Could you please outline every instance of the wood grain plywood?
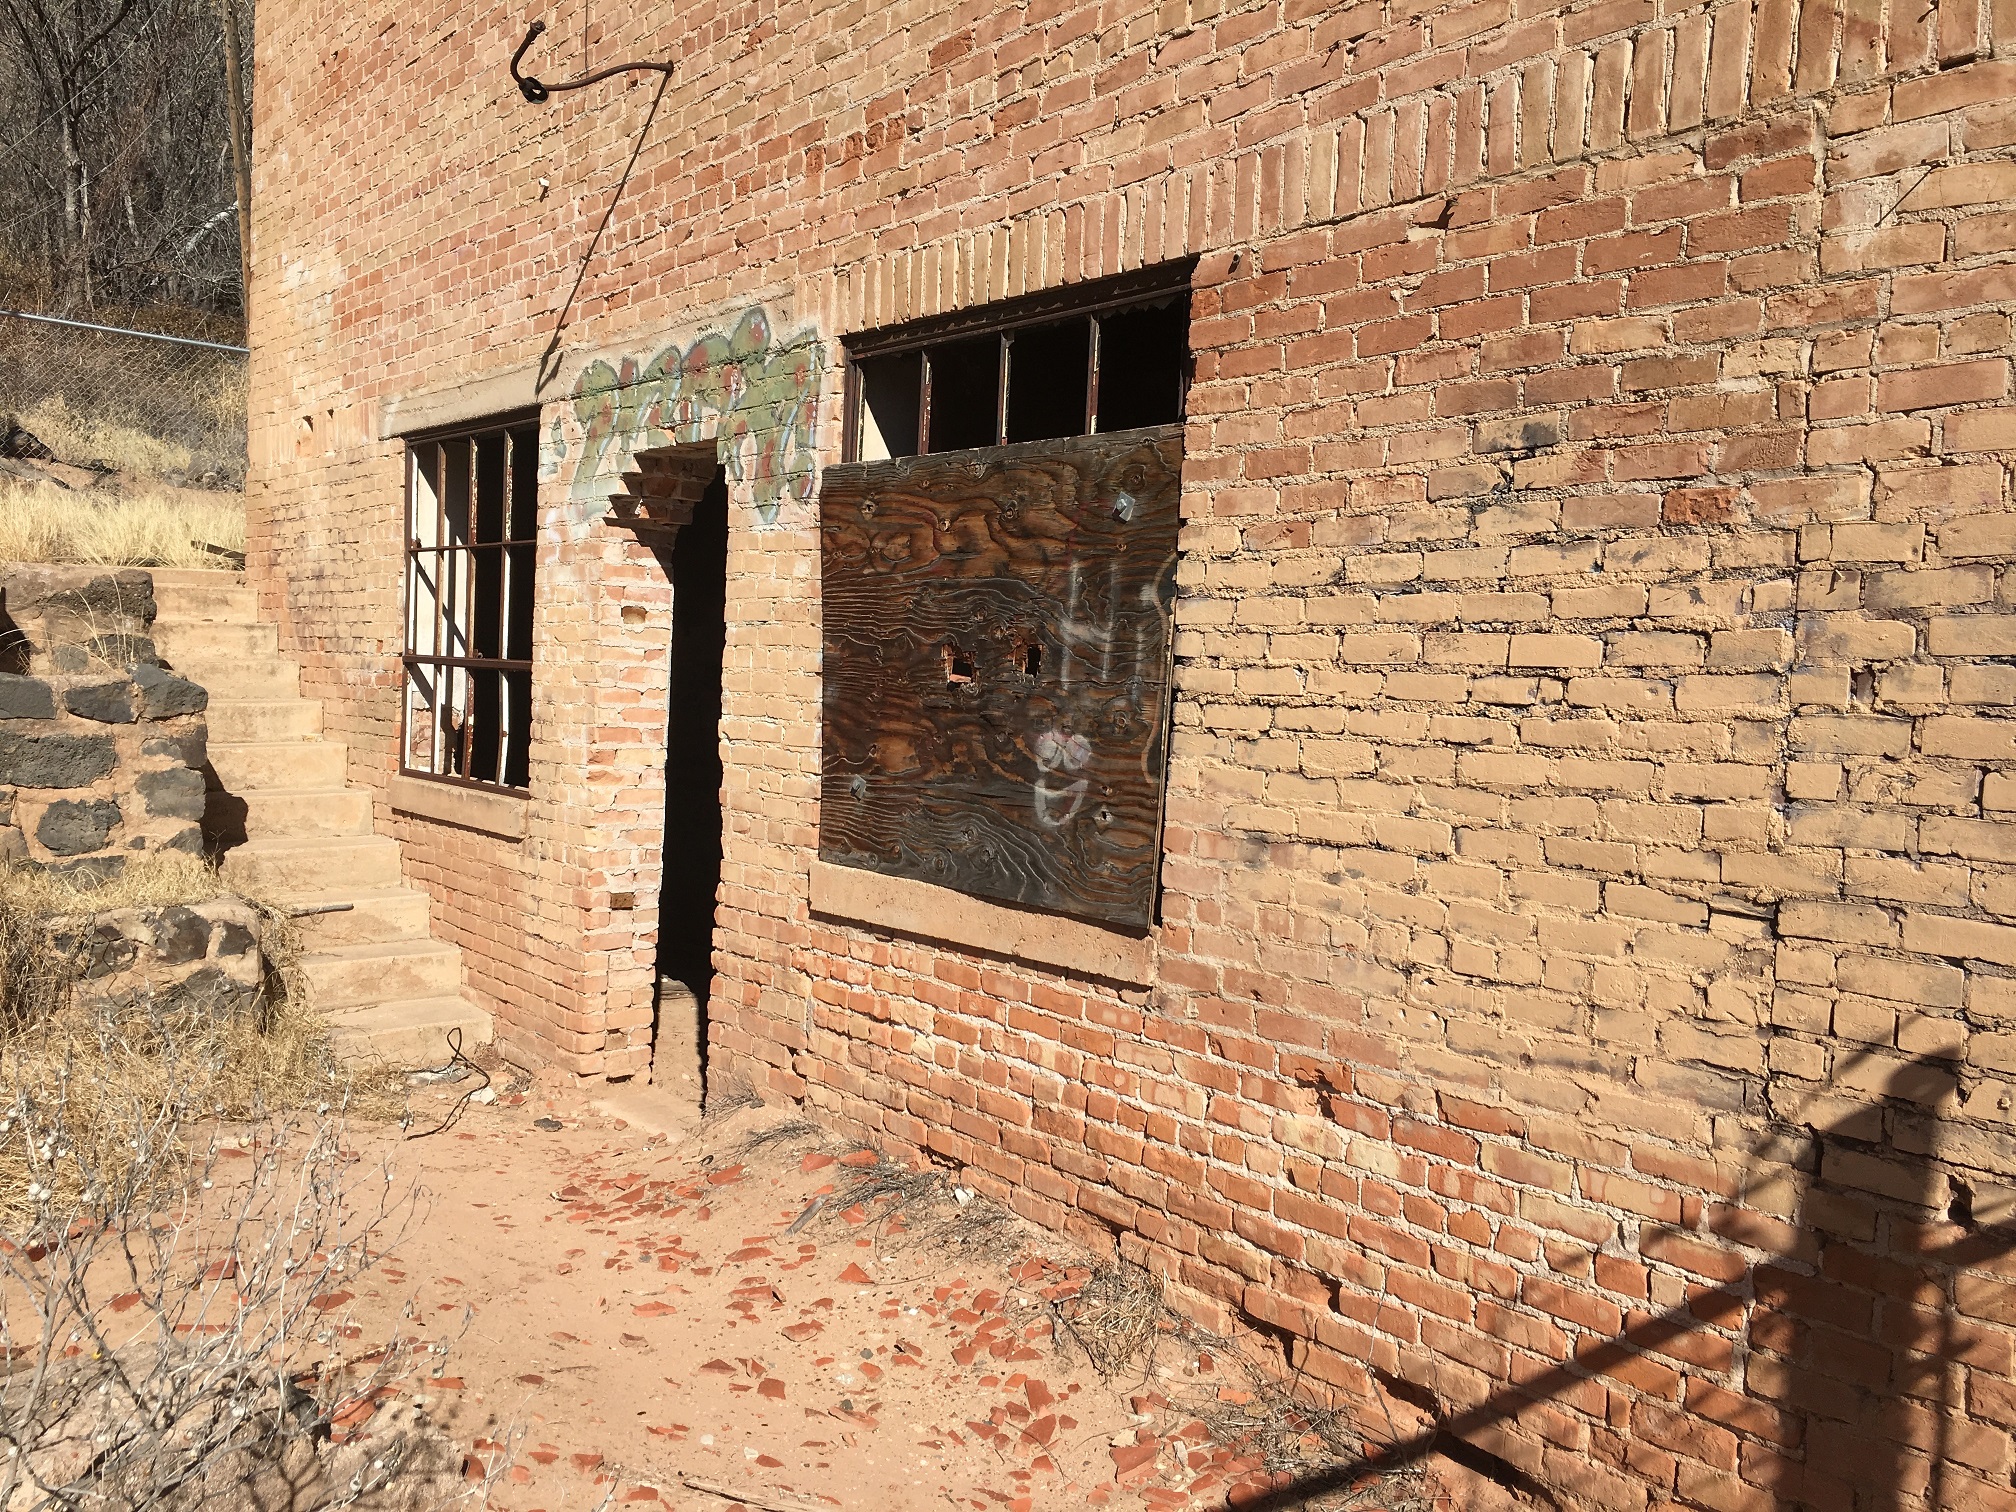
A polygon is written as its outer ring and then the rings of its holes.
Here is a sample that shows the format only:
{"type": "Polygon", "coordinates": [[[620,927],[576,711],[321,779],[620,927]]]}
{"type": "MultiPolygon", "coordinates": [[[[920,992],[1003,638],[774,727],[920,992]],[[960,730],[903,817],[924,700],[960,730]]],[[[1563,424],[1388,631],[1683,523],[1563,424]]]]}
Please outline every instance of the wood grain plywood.
{"type": "Polygon", "coordinates": [[[1174,426],[828,469],[821,488],[824,648],[821,858],[926,883],[1144,930],[1153,922],[1168,717],[1171,609],[1175,585],[1182,427],[1174,426]]]}

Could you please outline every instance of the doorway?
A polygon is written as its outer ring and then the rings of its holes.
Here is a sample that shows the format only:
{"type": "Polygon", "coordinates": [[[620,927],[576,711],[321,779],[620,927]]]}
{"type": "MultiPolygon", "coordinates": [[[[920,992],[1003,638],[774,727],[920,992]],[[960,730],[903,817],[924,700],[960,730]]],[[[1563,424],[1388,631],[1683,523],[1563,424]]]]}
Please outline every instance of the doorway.
{"type": "Polygon", "coordinates": [[[665,775],[665,813],[657,959],[658,1003],[654,1032],[653,1081],[699,1103],[704,1088],[708,1002],[712,983],[712,946],[722,858],[722,767],[720,734],[728,532],[728,495],[725,473],[718,467],[674,540],[668,563],[673,592],[673,623],[665,775]]]}

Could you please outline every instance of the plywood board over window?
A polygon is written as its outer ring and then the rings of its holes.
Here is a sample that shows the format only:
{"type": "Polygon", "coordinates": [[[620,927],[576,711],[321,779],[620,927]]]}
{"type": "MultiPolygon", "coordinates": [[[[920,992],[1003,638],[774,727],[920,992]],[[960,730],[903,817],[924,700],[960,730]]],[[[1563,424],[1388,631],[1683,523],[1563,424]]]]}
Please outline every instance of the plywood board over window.
{"type": "Polygon", "coordinates": [[[824,628],[823,762],[820,849],[823,860],[947,886],[962,892],[1144,930],[1153,923],[1167,734],[1182,426],[1165,426],[829,468],[821,492],[824,628]]]}

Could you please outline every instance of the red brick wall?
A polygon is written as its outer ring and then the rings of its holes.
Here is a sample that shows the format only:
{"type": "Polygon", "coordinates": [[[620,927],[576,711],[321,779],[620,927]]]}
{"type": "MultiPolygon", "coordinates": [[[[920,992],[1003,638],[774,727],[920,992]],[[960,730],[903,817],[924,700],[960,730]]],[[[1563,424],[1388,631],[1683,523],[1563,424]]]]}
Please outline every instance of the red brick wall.
{"type": "MultiPolygon", "coordinates": [[[[510,846],[402,821],[408,855],[517,1052],[597,1075],[640,1066],[653,914],[610,910],[611,892],[651,888],[669,605],[661,568],[596,514],[630,441],[724,440],[733,481],[725,828],[713,1063],[898,1150],[929,1152],[1016,1208],[1159,1269],[1200,1317],[1261,1328],[1314,1378],[1357,1389],[1370,1371],[1429,1392],[1468,1438],[1542,1482],[1601,1507],[2004,1507],[2016,1413],[2016,1274],[1995,1224],[2016,1217],[2016,723],[2009,307],[2016,294],[2016,13],[2004,4],[1820,1],[1313,9],[1291,2],[1224,9],[776,6],[618,19],[557,12],[546,75],[636,54],[681,59],[633,179],[579,289],[550,401],[531,838],[510,846]],[[1198,252],[1176,712],[1157,985],[1139,992],[812,917],[806,903],[817,816],[817,557],[804,452],[836,456],[837,337],[858,329],[1198,252]],[[686,412],[627,410],[655,353],[721,336],[699,369],[758,371],[728,337],[752,307],[811,367],[759,390],[694,385],[686,412]],[[635,364],[613,410],[575,389],[592,356],[635,364]],[[582,471],[598,423],[620,443],[582,471]]],[[[389,399],[538,360],[651,97],[650,81],[524,106],[502,76],[516,24],[430,7],[291,2],[260,15],[253,568],[368,782],[395,763],[399,451],[378,438],[389,399]]]]}

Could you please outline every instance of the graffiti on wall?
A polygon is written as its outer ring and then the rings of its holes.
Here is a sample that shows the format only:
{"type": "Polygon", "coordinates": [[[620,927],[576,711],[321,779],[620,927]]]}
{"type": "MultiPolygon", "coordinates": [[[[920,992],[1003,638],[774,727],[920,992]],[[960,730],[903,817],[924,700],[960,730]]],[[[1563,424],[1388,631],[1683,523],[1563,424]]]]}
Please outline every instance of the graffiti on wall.
{"type": "Polygon", "coordinates": [[[650,358],[596,359],[583,369],[570,396],[571,416],[556,418],[549,452],[558,459],[579,448],[571,488],[576,499],[610,494],[633,453],[660,446],[715,440],[735,496],[753,502],[760,523],[773,523],[784,502],[810,500],[816,480],[816,425],[821,353],[816,331],[808,328],[787,339],[778,338],[770,312],[759,306],[748,309],[730,331],[709,331],[687,345],[672,343],[650,358]]]}

